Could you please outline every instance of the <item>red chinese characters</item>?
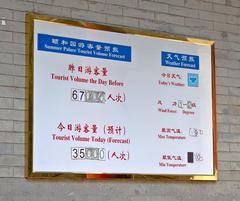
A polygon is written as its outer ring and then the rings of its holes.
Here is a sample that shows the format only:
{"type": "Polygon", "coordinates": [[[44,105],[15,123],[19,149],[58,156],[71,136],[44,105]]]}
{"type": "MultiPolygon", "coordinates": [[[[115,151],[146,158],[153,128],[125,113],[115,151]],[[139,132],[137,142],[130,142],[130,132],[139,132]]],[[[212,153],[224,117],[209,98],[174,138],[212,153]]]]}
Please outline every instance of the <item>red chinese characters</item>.
{"type": "Polygon", "coordinates": [[[108,101],[117,102],[118,103],[122,103],[126,101],[126,97],[125,93],[120,94],[122,93],[118,93],[116,94],[109,94],[107,98],[108,101]]]}
{"type": "Polygon", "coordinates": [[[121,126],[117,125],[119,126],[109,125],[105,125],[104,128],[104,134],[111,135],[117,135],[121,136],[119,135],[124,135],[126,134],[126,130],[125,126],[121,126]]]}
{"type": "Polygon", "coordinates": [[[183,77],[179,74],[171,73],[162,73],[161,76],[163,78],[173,79],[177,79],[181,80],[182,78],[183,77]]]}
{"type": "Polygon", "coordinates": [[[178,128],[177,129],[175,128],[162,128],[161,131],[163,133],[170,133],[179,134],[183,132],[178,128]]]}
{"type": "Polygon", "coordinates": [[[184,77],[181,74],[175,73],[164,72],[160,74],[160,79],[158,80],[158,84],[162,86],[169,87],[184,87],[185,85],[184,77]]]}
{"type": "Polygon", "coordinates": [[[182,157],[178,155],[162,155],[162,160],[167,160],[174,161],[172,160],[177,161],[181,161],[182,159],[182,157]]]}
{"type": "Polygon", "coordinates": [[[86,65],[87,66],[79,65],[75,65],[72,63],[68,65],[68,69],[66,69],[72,73],[74,73],[74,72],[83,74],[88,75],[100,76],[104,76],[104,77],[108,75],[108,71],[107,67],[94,66],[86,65]]]}
{"type": "Polygon", "coordinates": [[[63,123],[61,121],[57,127],[57,128],[61,133],[64,130],[77,132],[79,133],[83,133],[88,134],[88,133],[92,134],[96,134],[98,129],[97,125],[95,124],[90,124],[86,123],[82,124],[78,123],[73,124],[71,123],[63,123]]]}
{"type": "Polygon", "coordinates": [[[111,160],[116,160],[125,161],[129,160],[130,156],[129,152],[127,151],[120,151],[122,152],[114,151],[108,151],[108,159],[111,160]]]}

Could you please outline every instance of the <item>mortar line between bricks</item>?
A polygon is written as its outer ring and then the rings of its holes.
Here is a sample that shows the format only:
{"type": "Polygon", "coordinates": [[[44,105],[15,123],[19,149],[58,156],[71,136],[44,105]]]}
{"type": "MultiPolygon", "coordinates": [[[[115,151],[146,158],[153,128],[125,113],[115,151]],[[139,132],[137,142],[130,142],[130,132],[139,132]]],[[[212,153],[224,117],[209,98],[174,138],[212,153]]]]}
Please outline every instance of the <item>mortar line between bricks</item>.
{"type": "MultiPolygon", "coordinates": [[[[23,75],[7,75],[7,76],[11,77],[24,78],[26,79],[27,77],[23,75]]],[[[0,73],[0,75],[5,75],[7,74],[4,74],[0,73]]],[[[4,64],[2,63],[0,63],[0,64],[4,64]]],[[[1,84],[0,86],[2,86],[1,84]]],[[[23,88],[24,88],[24,87],[23,86],[23,88]]]]}
{"type": "Polygon", "coordinates": [[[17,145],[25,145],[26,143],[25,142],[23,143],[9,142],[1,142],[0,140],[0,144],[5,144],[12,145],[16,144],[17,145]]]}

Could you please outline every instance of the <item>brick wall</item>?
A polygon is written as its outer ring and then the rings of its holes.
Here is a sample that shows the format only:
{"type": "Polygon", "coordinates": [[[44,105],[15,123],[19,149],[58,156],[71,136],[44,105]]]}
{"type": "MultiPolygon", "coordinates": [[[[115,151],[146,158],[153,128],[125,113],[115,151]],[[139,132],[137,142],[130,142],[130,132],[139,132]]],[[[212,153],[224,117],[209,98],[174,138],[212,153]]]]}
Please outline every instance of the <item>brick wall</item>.
{"type": "Polygon", "coordinates": [[[65,200],[69,201],[80,200],[139,200],[156,201],[197,200],[240,201],[240,78],[240,0],[0,0],[0,201],[57,200],[65,200]],[[36,181],[28,181],[24,179],[24,131],[25,95],[25,13],[30,11],[69,18],[86,20],[99,23],[137,28],[214,40],[216,41],[217,103],[219,174],[219,181],[215,183],[202,183],[168,182],[151,183],[139,182],[135,183],[123,182],[84,182],[62,181],[58,182],[36,181]],[[4,19],[7,25],[2,25],[3,21],[4,19]]]}

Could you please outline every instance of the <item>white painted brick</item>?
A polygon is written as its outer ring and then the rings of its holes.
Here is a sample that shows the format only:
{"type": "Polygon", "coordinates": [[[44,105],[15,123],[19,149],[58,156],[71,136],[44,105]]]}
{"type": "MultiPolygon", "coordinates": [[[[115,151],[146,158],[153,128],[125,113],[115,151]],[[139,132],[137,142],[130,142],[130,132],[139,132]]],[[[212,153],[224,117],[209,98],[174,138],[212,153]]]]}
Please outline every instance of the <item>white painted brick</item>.
{"type": "Polygon", "coordinates": [[[239,171],[240,169],[240,162],[231,162],[230,165],[231,163],[231,168],[230,169],[235,171],[239,171]]]}
{"type": "Polygon", "coordinates": [[[240,134],[240,125],[230,125],[230,133],[239,134],[240,134]]]}
{"type": "Polygon", "coordinates": [[[25,74],[25,66],[12,65],[6,64],[1,64],[0,62],[0,72],[1,72],[0,74],[5,75],[13,75],[24,76],[25,74]]]}
{"type": "Polygon", "coordinates": [[[11,120],[5,121],[7,120],[0,120],[0,131],[13,131],[13,121],[11,120]]]}
{"type": "Polygon", "coordinates": [[[33,3],[31,2],[16,0],[1,0],[0,3],[0,8],[7,8],[12,10],[27,11],[31,11],[33,8],[33,3]]]}
{"type": "Polygon", "coordinates": [[[82,10],[86,9],[87,11],[88,7],[88,2],[83,0],[66,0],[68,1],[64,0],[53,0],[53,5],[58,6],[60,6],[69,8],[84,9],[82,10]]]}
{"type": "Polygon", "coordinates": [[[236,181],[240,180],[240,171],[220,171],[219,174],[219,180],[222,181],[236,181]]]}
{"type": "Polygon", "coordinates": [[[168,6],[169,5],[160,3],[149,1],[140,0],[139,4],[139,8],[146,10],[154,11],[159,12],[168,13],[168,6]]]}
{"type": "Polygon", "coordinates": [[[19,155],[24,155],[25,151],[25,144],[14,144],[14,154],[19,155]]]}
{"type": "Polygon", "coordinates": [[[230,127],[229,129],[229,125],[225,124],[217,124],[217,131],[223,133],[229,133],[230,127]]]}
{"type": "Polygon", "coordinates": [[[150,12],[143,10],[136,9],[130,8],[123,8],[123,16],[133,17],[141,19],[147,19],[154,20],[154,12],[150,12]]]}
{"type": "Polygon", "coordinates": [[[223,40],[224,38],[223,32],[216,31],[210,30],[206,30],[206,29],[204,30],[199,30],[199,33],[200,37],[208,40],[223,40]]]}
{"type": "Polygon", "coordinates": [[[24,111],[16,110],[0,109],[0,119],[5,120],[15,120],[24,121],[24,111]]]}
{"type": "Polygon", "coordinates": [[[236,60],[240,60],[240,53],[239,52],[229,51],[228,56],[229,54],[229,59],[236,60]]]}
{"type": "Polygon", "coordinates": [[[239,69],[240,63],[239,61],[224,59],[217,59],[216,62],[216,66],[219,67],[227,68],[232,69],[239,69]]]}
{"type": "Polygon", "coordinates": [[[0,31],[0,41],[12,41],[13,40],[13,36],[12,32],[6,31],[0,31]]]}
{"type": "Polygon", "coordinates": [[[239,100],[240,98],[236,96],[217,96],[217,103],[220,104],[227,104],[236,105],[240,104],[240,100],[239,100]]]}
{"type": "Polygon", "coordinates": [[[25,130],[25,122],[23,121],[14,121],[13,124],[13,130],[17,132],[24,132],[25,130]]]}
{"type": "Polygon", "coordinates": [[[220,152],[219,151],[218,156],[219,161],[240,161],[240,155],[239,153],[225,152],[220,152]]]}
{"type": "MultiPolygon", "coordinates": [[[[224,96],[218,95],[216,99],[217,104],[228,104],[229,102],[229,96],[224,96]]],[[[218,112],[221,113],[221,112],[222,111],[218,112]]]]}
{"type": "Polygon", "coordinates": [[[229,95],[234,96],[240,96],[240,88],[233,87],[229,87],[229,95]]]}
{"type": "Polygon", "coordinates": [[[178,1],[174,0],[153,0],[151,1],[162,3],[168,4],[176,6],[184,6],[184,2],[186,1],[182,0],[176,0],[178,1]]]}
{"type": "MultiPolygon", "coordinates": [[[[222,103],[218,103],[217,106],[217,113],[222,114],[228,114],[229,112],[229,105],[227,105],[223,103],[221,104],[222,103]]],[[[224,124],[218,124],[217,127],[218,125],[218,130],[226,127],[226,125],[224,124]]],[[[217,98],[219,101],[219,96],[217,98]]]]}
{"type": "Polygon", "coordinates": [[[225,50],[236,51],[240,51],[240,47],[239,45],[232,42],[228,42],[224,41],[216,40],[215,47],[217,49],[225,50]]]}
{"type": "Polygon", "coordinates": [[[1,97],[16,98],[25,98],[25,89],[21,88],[11,87],[1,87],[0,85],[0,91],[1,97]]]}
{"type": "Polygon", "coordinates": [[[15,76],[14,77],[14,86],[19,87],[25,87],[26,81],[25,82],[25,77],[15,76]]]}
{"type": "Polygon", "coordinates": [[[71,16],[73,17],[71,18],[75,18],[77,19],[90,21],[94,22],[98,22],[105,23],[106,21],[106,14],[102,14],[94,12],[87,11],[81,10],[72,10],[71,16]]]}
{"type": "Polygon", "coordinates": [[[13,62],[13,55],[11,54],[4,53],[0,53],[0,61],[1,63],[5,63],[12,64],[13,62]]]}
{"type": "Polygon", "coordinates": [[[156,20],[162,22],[166,22],[172,24],[184,25],[184,17],[177,16],[166,14],[158,14],[157,12],[156,16],[156,20]]]}
{"type": "Polygon", "coordinates": [[[239,25],[240,23],[240,17],[239,16],[235,16],[229,15],[227,17],[227,23],[233,24],[237,25],[235,24],[239,25]]]}
{"type": "Polygon", "coordinates": [[[1,75],[0,73],[0,86],[5,86],[10,87],[8,86],[19,87],[25,87],[25,78],[23,77],[12,76],[6,75],[1,75]]]}
{"type": "Polygon", "coordinates": [[[26,37],[25,33],[13,33],[13,42],[17,43],[21,43],[24,44],[25,42],[25,37],[26,37]]]}
{"type": "Polygon", "coordinates": [[[13,177],[13,168],[9,167],[1,167],[0,165],[0,177],[13,177]]]}
{"type": "Polygon", "coordinates": [[[233,152],[240,152],[240,143],[231,143],[230,146],[230,151],[233,152]]]}
{"type": "MultiPolygon", "coordinates": [[[[11,10],[7,9],[1,9],[0,7],[0,20],[4,20],[6,23],[8,20],[12,20],[13,18],[13,12],[11,10]]],[[[4,26],[2,24],[2,21],[0,26],[4,26]]]]}
{"type": "Polygon", "coordinates": [[[220,86],[216,86],[216,94],[219,95],[228,95],[228,87],[220,86]]]}
{"type": "Polygon", "coordinates": [[[0,132],[0,142],[5,143],[23,143],[25,142],[24,133],[16,133],[4,132],[0,132]]]}
{"type": "Polygon", "coordinates": [[[106,3],[106,0],[92,0],[95,2],[106,3]]]}
{"type": "Polygon", "coordinates": [[[199,18],[204,20],[218,22],[226,22],[227,20],[227,16],[223,14],[216,13],[204,11],[199,11],[199,18]]]}
{"type": "Polygon", "coordinates": [[[169,30],[169,26],[168,24],[154,21],[146,20],[139,20],[139,27],[142,29],[146,29],[154,31],[157,30],[161,32],[168,32],[169,30]]]}
{"type": "Polygon", "coordinates": [[[216,4],[214,4],[213,9],[216,13],[217,12],[231,15],[238,15],[240,14],[240,10],[238,8],[224,5],[216,4]]]}
{"type": "Polygon", "coordinates": [[[227,33],[227,35],[226,39],[229,41],[233,42],[237,42],[238,44],[239,40],[239,34],[233,33],[227,33]]]}
{"type": "Polygon", "coordinates": [[[201,1],[197,0],[185,0],[185,7],[196,9],[202,10],[206,10],[210,11],[213,10],[213,4],[211,3],[201,1]]]}
{"type": "Polygon", "coordinates": [[[185,17],[189,17],[198,18],[199,16],[199,11],[194,9],[192,9],[181,7],[169,6],[169,13],[175,15],[183,16],[185,17]]]}
{"type": "Polygon", "coordinates": [[[232,78],[240,78],[240,70],[230,69],[228,71],[228,76],[232,78]]]}
{"type": "Polygon", "coordinates": [[[32,0],[30,1],[44,4],[52,4],[53,0],[32,0]]]}
{"type": "Polygon", "coordinates": [[[219,58],[225,59],[229,59],[229,51],[221,50],[217,49],[216,51],[215,49],[215,55],[216,59],[221,59],[219,58]]]}
{"type": "Polygon", "coordinates": [[[138,5],[138,0],[106,0],[104,1],[108,4],[111,4],[123,6],[136,8],[138,5]]]}
{"type": "Polygon", "coordinates": [[[25,12],[17,11],[16,10],[13,14],[13,20],[23,22],[25,22],[25,18],[26,14],[25,12]]]}
{"type": "Polygon", "coordinates": [[[218,164],[218,170],[230,170],[231,168],[231,163],[229,162],[225,162],[219,161],[218,164]]]}
{"type": "Polygon", "coordinates": [[[25,169],[22,167],[14,167],[13,169],[14,173],[14,177],[16,177],[20,178],[24,177],[24,175],[25,169]]]}
{"type": "Polygon", "coordinates": [[[190,27],[197,28],[201,30],[205,29],[206,31],[206,29],[209,30],[213,30],[213,23],[211,22],[201,20],[197,19],[189,18],[185,18],[185,25],[190,27]]]}
{"type": "Polygon", "coordinates": [[[223,68],[218,68],[217,66],[216,71],[216,76],[219,77],[227,77],[229,73],[229,69],[223,68]]]}
{"type": "Polygon", "coordinates": [[[0,52],[3,52],[4,50],[4,53],[18,53],[22,54],[25,53],[25,46],[24,44],[20,44],[5,42],[0,42],[0,52]]]}
{"type": "MultiPolygon", "coordinates": [[[[118,6],[110,4],[104,4],[100,3],[92,2],[90,3],[89,4],[89,10],[92,11],[100,13],[116,15],[123,15],[123,8],[120,6],[118,6]]],[[[129,12],[128,11],[132,9],[127,10],[129,9],[128,8],[124,8],[125,10],[125,15],[128,16],[129,14],[129,12]]],[[[138,12],[140,10],[134,9],[136,11],[131,13],[133,14],[131,15],[138,15],[134,12],[138,12]]]]}
{"type": "Polygon", "coordinates": [[[230,144],[228,143],[218,143],[217,145],[217,149],[218,151],[222,151],[226,152],[230,151],[230,144]]]}
{"type": "Polygon", "coordinates": [[[9,109],[13,108],[13,99],[11,98],[1,98],[0,96],[0,108],[3,109],[9,109]]]}
{"type": "Polygon", "coordinates": [[[1,75],[0,73],[0,86],[14,86],[14,77],[13,76],[1,75]]]}
{"type": "Polygon", "coordinates": [[[217,122],[219,123],[234,124],[238,124],[240,120],[240,117],[236,115],[231,115],[221,114],[217,114],[217,122]]]}
{"type": "Polygon", "coordinates": [[[218,140],[219,142],[230,143],[239,143],[240,141],[240,135],[236,134],[232,134],[220,133],[219,131],[218,136],[218,140]]]}
{"type": "Polygon", "coordinates": [[[219,31],[225,31],[227,32],[238,33],[239,35],[240,31],[240,26],[238,25],[227,24],[219,23],[215,22],[214,25],[214,30],[219,31]]]}
{"type": "Polygon", "coordinates": [[[240,112],[240,106],[238,105],[231,105],[229,108],[229,113],[234,115],[238,115],[240,112]]]}
{"type": "Polygon", "coordinates": [[[169,25],[169,31],[173,34],[177,34],[193,37],[199,37],[199,29],[197,28],[183,26],[175,25],[169,25]]]}
{"type": "Polygon", "coordinates": [[[25,65],[25,55],[19,54],[14,54],[13,63],[17,65],[25,65]]]}
{"type": "Polygon", "coordinates": [[[25,109],[25,99],[14,99],[14,109],[23,110],[25,109]]]}
{"type": "MultiPolygon", "coordinates": [[[[71,17],[71,9],[69,8],[53,6],[43,4],[39,4],[35,3],[34,6],[34,7],[33,11],[36,12],[43,14],[49,14],[58,16],[67,17],[71,17]]],[[[67,0],[66,2],[68,2],[67,0]]]]}
{"type": "Polygon", "coordinates": [[[0,165],[13,166],[23,166],[24,164],[24,156],[16,155],[0,155],[0,165]]]}
{"type": "Polygon", "coordinates": [[[227,115],[221,114],[217,114],[217,121],[218,123],[222,123],[224,124],[227,123],[225,124],[229,123],[229,117],[227,115]]]}
{"type": "Polygon", "coordinates": [[[13,11],[8,9],[2,9],[0,6],[0,19],[12,20],[13,18],[13,11]]]}
{"type": "Polygon", "coordinates": [[[0,143],[0,153],[1,155],[6,154],[12,154],[14,151],[14,146],[15,145],[11,144],[0,143]]]}
{"type": "Polygon", "coordinates": [[[231,5],[235,7],[240,7],[240,1],[238,0],[231,0],[231,5]]]}
{"type": "Polygon", "coordinates": [[[221,4],[226,4],[226,0],[210,0],[210,2],[221,4]]]}
{"type": "Polygon", "coordinates": [[[133,27],[137,28],[138,26],[138,19],[128,17],[124,17],[112,16],[108,15],[110,16],[107,16],[106,21],[109,25],[110,24],[121,26],[133,27]]]}

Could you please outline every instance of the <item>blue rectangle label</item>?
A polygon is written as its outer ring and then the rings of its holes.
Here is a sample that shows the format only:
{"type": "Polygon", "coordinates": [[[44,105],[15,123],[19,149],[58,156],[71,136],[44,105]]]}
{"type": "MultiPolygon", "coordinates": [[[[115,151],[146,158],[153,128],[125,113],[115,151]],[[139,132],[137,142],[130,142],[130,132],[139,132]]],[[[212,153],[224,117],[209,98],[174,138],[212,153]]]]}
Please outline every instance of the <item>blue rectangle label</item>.
{"type": "Polygon", "coordinates": [[[174,67],[179,68],[184,68],[188,69],[199,70],[199,56],[193,55],[183,54],[171,52],[166,52],[162,51],[161,55],[162,61],[162,66],[174,67]]]}
{"type": "Polygon", "coordinates": [[[122,45],[92,41],[80,39],[70,38],[51,35],[43,34],[38,34],[38,50],[51,52],[58,53],[74,55],[92,57],[104,59],[116,60],[121,61],[127,62],[131,62],[131,47],[122,45]]]}

